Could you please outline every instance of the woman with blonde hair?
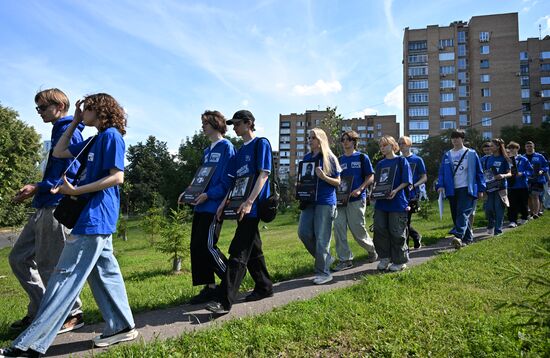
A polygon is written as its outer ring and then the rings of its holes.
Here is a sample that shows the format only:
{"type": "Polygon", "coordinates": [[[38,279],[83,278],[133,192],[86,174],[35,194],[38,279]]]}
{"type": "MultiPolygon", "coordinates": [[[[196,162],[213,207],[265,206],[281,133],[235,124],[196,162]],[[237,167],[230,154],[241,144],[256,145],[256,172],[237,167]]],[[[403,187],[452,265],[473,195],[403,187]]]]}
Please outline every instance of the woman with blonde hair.
{"type": "Polygon", "coordinates": [[[340,175],[341,169],[337,158],[330,149],[326,133],[321,128],[315,128],[310,131],[308,139],[310,148],[310,152],[304,157],[304,161],[316,161],[315,175],[318,179],[318,183],[315,201],[301,203],[302,210],[299,222],[298,235],[308,251],[315,259],[315,273],[314,284],[325,284],[332,280],[330,269],[333,259],[330,254],[330,245],[332,226],[336,213],[336,189],[340,183],[340,175]]]}

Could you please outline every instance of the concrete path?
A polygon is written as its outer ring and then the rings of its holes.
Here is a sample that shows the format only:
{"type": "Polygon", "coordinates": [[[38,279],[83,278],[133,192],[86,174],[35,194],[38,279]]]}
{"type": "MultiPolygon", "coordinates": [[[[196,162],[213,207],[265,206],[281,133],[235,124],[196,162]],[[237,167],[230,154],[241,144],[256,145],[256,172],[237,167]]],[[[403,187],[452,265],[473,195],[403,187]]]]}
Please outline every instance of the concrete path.
{"type": "MultiPolygon", "coordinates": [[[[136,314],[135,318],[136,326],[141,334],[136,341],[142,340],[147,342],[156,339],[164,339],[179,336],[183,333],[206,328],[237,318],[258,315],[282,306],[294,301],[307,300],[325,292],[349,286],[360,282],[362,276],[366,275],[379,274],[376,268],[377,263],[359,263],[351,269],[341,272],[334,273],[334,280],[328,284],[319,286],[312,284],[313,276],[308,276],[278,283],[274,285],[274,296],[257,302],[240,302],[234,306],[231,312],[225,316],[216,317],[204,309],[202,305],[183,305],[175,307],[136,314]]],[[[55,357],[76,356],[92,356],[106,349],[93,348],[91,340],[95,334],[101,334],[103,323],[87,325],[77,331],[59,335],[54,343],[50,348],[47,356],[55,357]]],[[[421,264],[432,258],[439,253],[444,252],[455,251],[450,246],[450,239],[443,239],[434,245],[411,251],[408,267],[413,267],[421,264]]],[[[486,237],[485,230],[476,230],[476,240],[486,237]]],[[[241,300],[245,297],[243,293],[241,300]]]]}
{"type": "Polygon", "coordinates": [[[2,229],[1,231],[0,229],[0,249],[5,248],[3,247],[13,246],[18,237],[20,232],[18,231],[14,231],[2,229]]]}

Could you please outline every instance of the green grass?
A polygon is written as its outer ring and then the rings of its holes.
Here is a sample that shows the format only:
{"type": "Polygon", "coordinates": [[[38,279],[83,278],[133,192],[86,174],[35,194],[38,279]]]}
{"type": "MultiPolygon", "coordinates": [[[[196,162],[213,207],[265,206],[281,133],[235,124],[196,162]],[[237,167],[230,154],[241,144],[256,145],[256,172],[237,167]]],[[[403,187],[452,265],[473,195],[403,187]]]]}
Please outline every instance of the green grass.
{"type": "MultiPolygon", "coordinates": [[[[202,288],[192,287],[189,261],[183,262],[184,273],[180,275],[170,275],[171,265],[168,256],[160,253],[151,248],[137,221],[129,221],[129,241],[114,239],[115,254],[120,264],[124,277],[131,307],[135,313],[153,309],[178,305],[186,302],[202,288]]],[[[279,215],[275,221],[267,225],[267,229],[262,229],[263,223],[260,224],[262,239],[267,265],[274,281],[280,281],[310,273],[313,269],[313,261],[297,236],[297,220],[293,213],[289,212],[283,215],[279,215]]],[[[5,344],[15,337],[8,330],[9,324],[25,315],[28,298],[11,272],[8,262],[9,247],[0,250],[0,327],[0,344],[5,344]]],[[[415,228],[424,235],[424,243],[429,244],[444,236],[452,226],[447,205],[444,220],[440,221],[434,209],[429,220],[422,220],[416,216],[413,220],[415,228]]],[[[87,284],[81,295],[84,305],[83,309],[86,322],[91,323],[101,321],[101,316],[87,284]]],[[[218,246],[226,253],[235,229],[235,221],[225,221],[218,246]]],[[[355,242],[349,233],[349,242],[357,260],[365,260],[367,255],[355,242]]],[[[247,274],[241,289],[252,289],[253,283],[247,274]]],[[[372,222],[372,207],[368,207],[367,226],[372,222]]],[[[476,219],[480,225],[484,221],[476,219]]]]}
{"type": "Polygon", "coordinates": [[[548,356],[550,352],[550,334],[548,327],[538,330],[516,325],[522,322],[511,309],[496,310],[497,303],[504,301],[516,301],[543,293],[543,288],[534,285],[527,288],[524,283],[515,281],[507,282],[502,269],[512,264],[525,271],[534,270],[544,262],[544,256],[536,251],[537,245],[550,249],[550,235],[547,230],[550,218],[546,217],[498,237],[480,242],[454,253],[444,254],[422,265],[401,273],[365,276],[361,284],[323,294],[312,300],[297,302],[256,317],[237,319],[207,330],[185,334],[179,338],[117,347],[103,355],[111,357],[176,357],[183,356],[228,357],[344,356],[495,357],[525,356],[530,357],[548,356]]]}

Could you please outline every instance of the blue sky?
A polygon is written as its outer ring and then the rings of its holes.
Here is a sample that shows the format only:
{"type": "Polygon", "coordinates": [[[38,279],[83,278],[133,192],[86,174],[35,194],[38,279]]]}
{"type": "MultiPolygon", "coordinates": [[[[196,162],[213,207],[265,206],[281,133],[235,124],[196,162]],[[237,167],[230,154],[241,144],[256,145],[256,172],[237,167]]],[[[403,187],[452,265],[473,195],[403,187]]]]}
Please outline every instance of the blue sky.
{"type": "Polygon", "coordinates": [[[276,148],[278,139],[277,131],[279,114],[302,113],[307,109],[322,109],[334,105],[346,119],[366,113],[395,114],[402,120],[402,32],[404,27],[421,28],[433,23],[445,26],[456,20],[468,21],[472,16],[496,13],[519,12],[520,38],[538,37],[540,23],[543,36],[550,33],[550,3],[541,0],[485,1],[381,1],[297,1],[156,1],[128,0],[106,1],[0,0],[0,103],[19,111],[21,119],[34,126],[46,140],[52,126],[44,124],[35,112],[33,98],[37,90],[53,87],[61,88],[70,96],[72,104],[84,94],[103,92],[111,93],[127,109],[129,124],[126,144],[134,144],[152,135],[166,142],[171,150],[176,150],[180,142],[200,129],[200,114],[207,109],[218,109],[229,118],[236,110],[247,108],[256,115],[258,135],[267,136],[276,148]]]}

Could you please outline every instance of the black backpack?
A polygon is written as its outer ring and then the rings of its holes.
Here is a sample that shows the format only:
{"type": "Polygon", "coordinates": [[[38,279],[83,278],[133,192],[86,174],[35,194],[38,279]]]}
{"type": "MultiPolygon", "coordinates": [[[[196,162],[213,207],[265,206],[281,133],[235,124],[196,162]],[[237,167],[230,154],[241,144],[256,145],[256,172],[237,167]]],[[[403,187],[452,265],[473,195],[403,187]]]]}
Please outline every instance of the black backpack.
{"type": "MultiPolygon", "coordinates": [[[[279,185],[272,170],[269,176],[273,177],[273,180],[268,179],[271,185],[270,190],[270,195],[267,199],[258,202],[258,215],[259,219],[266,223],[268,223],[274,220],[277,214],[280,200],[280,194],[279,185]]],[[[254,151],[255,155],[255,160],[257,160],[258,152],[258,145],[260,140],[264,139],[269,142],[266,138],[258,137],[256,142],[254,151]]],[[[273,167],[273,156],[271,153],[272,169],[273,167]]]]}

